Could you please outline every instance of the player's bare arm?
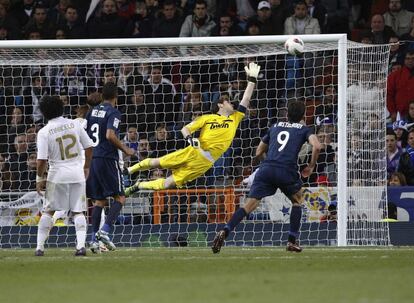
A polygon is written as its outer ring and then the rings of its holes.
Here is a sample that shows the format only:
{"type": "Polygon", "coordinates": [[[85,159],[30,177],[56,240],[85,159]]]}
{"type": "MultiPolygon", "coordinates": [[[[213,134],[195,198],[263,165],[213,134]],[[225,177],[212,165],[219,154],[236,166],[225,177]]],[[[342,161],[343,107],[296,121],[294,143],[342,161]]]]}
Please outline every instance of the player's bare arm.
{"type": "Polygon", "coordinates": [[[250,107],[249,106],[250,102],[258,75],[260,71],[260,66],[254,62],[250,62],[249,65],[244,67],[247,77],[248,82],[247,86],[243,95],[242,102],[241,100],[240,105],[244,106],[246,108],[250,107]]]}
{"type": "Polygon", "coordinates": [[[46,179],[44,176],[46,172],[47,166],[47,160],[42,159],[38,159],[37,162],[37,166],[36,185],[36,191],[37,191],[39,195],[43,195],[42,192],[45,188],[46,183],[46,179]]]}
{"type": "Polygon", "coordinates": [[[312,146],[312,153],[311,160],[307,167],[301,173],[304,178],[309,177],[311,173],[312,173],[315,167],[320,151],[322,148],[322,146],[318,139],[316,135],[313,134],[309,136],[308,141],[312,146]]]}
{"type": "Polygon", "coordinates": [[[256,158],[258,161],[262,161],[266,156],[266,154],[268,150],[268,144],[267,144],[262,141],[261,140],[256,150],[256,155],[255,153],[256,158]]]}
{"type": "Polygon", "coordinates": [[[135,150],[124,145],[118,138],[114,130],[110,129],[107,129],[106,135],[106,139],[112,144],[127,155],[130,156],[134,155],[135,154],[135,150]]]}
{"type": "Polygon", "coordinates": [[[84,171],[86,180],[88,178],[90,165],[92,158],[93,152],[93,148],[91,147],[85,149],[85,158],[84,171]]]}

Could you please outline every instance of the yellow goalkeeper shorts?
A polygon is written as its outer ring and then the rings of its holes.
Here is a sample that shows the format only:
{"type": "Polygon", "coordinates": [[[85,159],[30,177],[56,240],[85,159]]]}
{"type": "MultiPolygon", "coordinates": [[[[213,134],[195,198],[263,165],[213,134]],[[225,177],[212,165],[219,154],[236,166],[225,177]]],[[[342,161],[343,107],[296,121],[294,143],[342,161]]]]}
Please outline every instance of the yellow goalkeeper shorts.
{"type": "Polygon", "coordinates": [[[178,188],[182,187],[186,183],[192,181],[197,178],[201,176],[209,169],[214,165],[214,161],[209,154],[200,149],[195,148],[191,146],[176,151],[166,155],[160,158],[160,166],[163,168],[172,170],[173,180],[174,178],[175,183],[178,188]]]}

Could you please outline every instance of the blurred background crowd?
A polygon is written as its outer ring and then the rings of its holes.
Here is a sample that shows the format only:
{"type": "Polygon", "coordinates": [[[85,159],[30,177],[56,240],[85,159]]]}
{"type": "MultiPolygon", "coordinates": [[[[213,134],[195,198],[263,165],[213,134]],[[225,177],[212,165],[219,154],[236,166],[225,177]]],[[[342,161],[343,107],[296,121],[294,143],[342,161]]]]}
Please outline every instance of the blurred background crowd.
{"type": "MultiPolygon", "coordinates": [[[[36,153],[36,134],[45,122],[38,108],[39,100],[46,94],[58,94],[65,103],[65,117],[85,117],[89,105],[101,102],[99,91],[103,84],[110,81],[118,84],[118,107],[122,114],[122,140],[137,151],[135,156],[124,159],[124,165],[128,166],[149,157],[158,157],[184,146],[179,130],[187,123],[210,110],[210,106],[222,96],[236,103],[241,100],[246,83],[243,66],[250,61],[258,62],[262,67],[252,105],[240,127],[232,146],[207,174],[193,184],[210,186],[240,184],[258,164],[254,156],[255,149],[270,124],[286,117],[286,103],[292,98],[299,98],[307,104],[306,123],[313,127],[324,147],[314,173],[304,181],[307,186],[336,186],[337,58],[335,51],[319,51],[300,58],[285,55],[143,64],[97,64],[38,66],[0,66],[0,162],[2,191],[26,191],[35,189],[36,153]]],[[[387,102],[387,148],[376,153],[366,150],[361,142],[372,139],[372,134],[380,139],[379,116],[370,116],[369,133],[362,129],[352,133],[350,139],[354,152],[349,156],[354,166],[356,185],[369,185],[367,173],[378,170],[378,160],[387,161],[387,175],[391,185],[414,185],[414,82],[414,1],[392,0],[271,0],[267,1],[247,0],[147,0],[143,1],[127,0],[62,0],[56,1],[14,0],[0,0],[0,39],[7,40],[178,37],[303,34],[347,33],[350,40],[367,44],[385,44],[392,43],[388,69],[387,102]]],[[[367,74],[366,81],[349,81],[349,100],[376,101],[382,89],[375,86],[374,71],[368,66],[363,72],[367,74]],[[364,98],[358,95],[364,90],[364,98]]],[[[137,178],[148,179],[165,176],[169,171],[155,170],[145,175],[137,175],[125,180],[126,185],[137,178]]],[[[301,163],[307,163],[311,152],[305,147],[301,154],[301,163]]]]}

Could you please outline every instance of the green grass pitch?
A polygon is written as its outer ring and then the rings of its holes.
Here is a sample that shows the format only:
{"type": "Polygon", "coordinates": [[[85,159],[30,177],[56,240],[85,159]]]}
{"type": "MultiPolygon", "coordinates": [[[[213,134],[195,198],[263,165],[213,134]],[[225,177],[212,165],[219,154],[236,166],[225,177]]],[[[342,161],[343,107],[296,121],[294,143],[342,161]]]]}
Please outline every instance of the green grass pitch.
{"type": "Polygon", "coordinates": [[[299,302],[350,302],[363,303],[414,302],[414,248],[365,249],[307,248],[300,254],[288,253],[280,248],[246,248],[224,247],[220,254],[214,256],[209,248],[150,248],[120,249],[116,251],[80,258],[72,257],[73,249],[48,249],[44,257],[33,257],[33,250],[17,249],[0,249],[0,303],[14,302],[46,303],[83,302],[151,303],[194,302],[278,302],[282,303],[299,302]]]}

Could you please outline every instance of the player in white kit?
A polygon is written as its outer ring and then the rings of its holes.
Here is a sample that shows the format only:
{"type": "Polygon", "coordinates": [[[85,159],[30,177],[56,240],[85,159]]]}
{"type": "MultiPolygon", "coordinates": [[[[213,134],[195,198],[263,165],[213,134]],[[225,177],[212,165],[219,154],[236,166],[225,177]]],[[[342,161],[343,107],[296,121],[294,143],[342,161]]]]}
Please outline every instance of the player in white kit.
{"type": "Polygon", "coordinates": [[[44,96],[40,103],[40,110],[48,123],[39,132],[37,138],[37,167],[36,188],[39,194],[45,187],[45,201],[38,227],[36,256],[44,256],[44,244],[53,225],[52,217],[55,211],[68,210],[72,212],[75,226],[77,242],[75,256],[86,256],[85,242],[87,227],[86,219],[83,212],[87,211],[85,177],[87,177],[92,155],[92,142],[79,121],[63,118],[63,104],[59,97],[51,96],[44,96]],[[47,162],[49,166],[46,180],[44,176],[47,170],[47,162]],[[85,161],[82,157],[82,150],[85,150],[85,161]]]}

